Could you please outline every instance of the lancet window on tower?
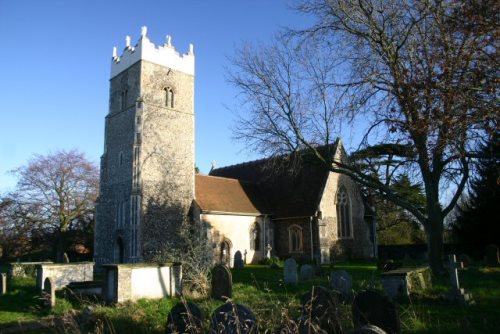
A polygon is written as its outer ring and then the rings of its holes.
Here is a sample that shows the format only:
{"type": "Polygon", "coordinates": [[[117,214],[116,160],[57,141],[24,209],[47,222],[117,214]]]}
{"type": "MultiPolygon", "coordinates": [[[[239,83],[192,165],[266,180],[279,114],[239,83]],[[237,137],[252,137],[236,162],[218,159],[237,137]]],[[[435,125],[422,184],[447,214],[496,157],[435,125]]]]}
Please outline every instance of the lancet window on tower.
{"type": "Polygon", "coordinates": [[[165,99],[165,106],[169,108],[174,108],[174,92],[172,88],[168,87],[164,89],[165,99]]]}
{"type": "Polygon", "coordinates": [[[121,110],[125,110],[127,106],[128,89],[124,89],[121,93],[121,110]]]}

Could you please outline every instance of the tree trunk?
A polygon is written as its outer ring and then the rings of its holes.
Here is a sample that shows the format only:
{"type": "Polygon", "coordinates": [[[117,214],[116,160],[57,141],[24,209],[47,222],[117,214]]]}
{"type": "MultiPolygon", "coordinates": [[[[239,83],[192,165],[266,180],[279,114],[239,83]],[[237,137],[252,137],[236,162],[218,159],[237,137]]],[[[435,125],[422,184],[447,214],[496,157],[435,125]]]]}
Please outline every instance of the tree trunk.
{"type": "Polygon", "coordinates": [[[443,263],[443,219],[436,217],[429,216],[426,228],[429,262],[432,271],[434,275],[440,275],[444,272],[443,263]]]}

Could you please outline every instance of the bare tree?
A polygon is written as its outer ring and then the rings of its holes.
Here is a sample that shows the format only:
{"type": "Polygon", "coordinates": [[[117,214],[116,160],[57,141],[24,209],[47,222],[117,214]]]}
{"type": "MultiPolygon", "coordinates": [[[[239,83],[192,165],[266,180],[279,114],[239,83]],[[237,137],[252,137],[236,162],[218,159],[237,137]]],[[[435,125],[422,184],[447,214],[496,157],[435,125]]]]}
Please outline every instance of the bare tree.
{"type": "Polygon", "coordinates": [[[63,256],[65,244],[65,236],[69,230],[81,227],[82,222],[88,222],[94,211],[94,202],[97,196],[99,175],[98,169],[95,164],[88,161],[84,155],[76,150],[62,151],[47,155],[35,155],[26,166],[20,167],[13,172],[19,177],[15,193],[16,202],[22,207],[30,208],[18,217],[22,222],[30,225],[32,230],[38,229],[55,237],[56,260],[61,261],[63,256]]]}
{"type": "Polygon", "coordinates": [[[498,81],[498,61],[495,39],[498,34],[498,1],[429,1],[305,0],[297,6],[298,11],[316,16],[317,22],[310,29],[289,33],[270,47],[242,47],[233,59],[234,67],[228,78],[241,93],[243,108],[235,133],[237,138],[248,140],[262,153],[294,152],[300,149],[312,151],[330,170],[348,175],[361,184],[369,187],[413,215],[426,229],[431,269],[436,273],[442,270],[443,223],[446,216],[454,207],[469,178],[469,166],[480,137],[492,130],[498,115],[497,85],[498,81]],[[391,159],[398,161],[384,175],[396,176],[399,170],[410,174],[415,181],[423,184],[426,202],[423,208],[415,205],[393,190],[386,181],[355,164],[335,160],[317,149],[317,145],[329,143],[340,130],[339,125],[347,125],[361,133],[360,148],[380,147],[391,149],[391,159]],[[497,8],[482,12],[474,8],[476,3],[497,8]]]}

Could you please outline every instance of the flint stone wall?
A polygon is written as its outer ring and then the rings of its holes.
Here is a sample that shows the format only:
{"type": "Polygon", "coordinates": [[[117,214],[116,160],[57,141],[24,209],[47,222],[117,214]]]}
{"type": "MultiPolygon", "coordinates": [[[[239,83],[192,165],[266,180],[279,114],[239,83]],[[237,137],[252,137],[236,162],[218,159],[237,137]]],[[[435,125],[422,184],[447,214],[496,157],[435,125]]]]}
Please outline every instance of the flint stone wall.
{"type": "Polygon", "coordinates": [[[43,288],[43,283],[47,277],[51,277],[55,285],[55,290],[60,289],[68,285],[69,283],[76,282],[93,281],[94,262],[82,262],[80,263],[56,264],[42,264],[37,266],[37,289],[41,291],[43,288]]]}
{"type": "Polygon", "coordinates": [[[145,264],[117,264],[103,265],[104,272],[104,276],[102,288],[102,296],[105,301],[109,303],[119,303],[131,300],[132,301],[142,298],[158,298],[179,296],[181,294],[182,266],[177,262],[172,264],[159,265],[145,264]]]}

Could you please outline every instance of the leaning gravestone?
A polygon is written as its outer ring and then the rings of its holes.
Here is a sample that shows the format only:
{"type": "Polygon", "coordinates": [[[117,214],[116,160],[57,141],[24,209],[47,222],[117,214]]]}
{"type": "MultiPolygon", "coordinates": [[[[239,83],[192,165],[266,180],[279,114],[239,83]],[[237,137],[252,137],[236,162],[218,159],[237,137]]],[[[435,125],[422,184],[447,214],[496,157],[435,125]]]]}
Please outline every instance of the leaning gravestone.
{"type": "Polygon", "coordinates": [[[338,311],[337,304],[333,296],[328,289],[320,286],[313,286],[312,290],[306,293],[301,297],[302,313],[299,322],[299,333],[311,333],[318,332],[320,329],[327,333],[342,333],[338,311]]]}
{"type": "Polygon", "coordinates": [[[389,334],[394,333],[400,333],[401,330],[399,314],[395,305],[389,298],[374,291],[363,291],[356,296],[352,305],[352,316],[355,329],[361,328],[366,325],[374,325],[380,328],[389,334]]]}
{"type": "Polygon", "coordinates": [[[346,271],[342,270],[337,270],[339,271],[335,271],[331,272],[330,277],[330,285],[332,289],[337,291],[341,293],[344,298],[347,298],[351,296],[352,292],[352,278],[346,271]]]}
{"type": "Polygon", "coordinates": [[[244,263],[242,254],[240,251],[236,251],[234,258],[234,268],[236,269],[240,269],[244,268],[244,263]]]}
{"type": "Polygon", "coordinates": [[[193,334],[202,333],[203,312],[201,310],[196,304],[189,302],[180,302],[173,307],[168,315],[166,329],[166,334],[181,333],[186,333],[193,334]]]}
{"type": "Polygon", "coordinates": [[[313,277],[313,268],[311,265],[305,264],[306,265],[302,265],[300,269],[300,280],[304,281],[311,280],[313,277]]]}
{"type": "Polygon", "coordinates": [[[232,297],[232,278],[231,273],[227,267],[223,265],[217,265],[212,269],[211,276],[211,294],[212,298],[225,301],[227,299],[232,297]]]}
{"type": "Polygon", "coordinates": [[[499,250],[497,246],[493,244],[486,246],[485,250],[486,264],[489,266],[498,266],[500,262],[499,257],[499,250]]]}
{"type": "Polygon", "coordinates": [[[284,263],[284,282],[287,284],[297,284],[298,280],[297,269],[297,265],[296,261],[292,258],[288,258],[284,263]]]}
{"type": "Polygon", "coordinates": [[[251,310],[245,306],[240,304],[226,303],[217,308],[212,314],[209,334],[216,334],[223,333],[228,334],[244,334],[257,333],[257,322],[255,316],[251,310]]]}
{"type": "Polygon", "coordinates": [[[3,272],[0,276],[0,295],[5,295],[7,291],[7,275],[4,273],[3,272]]]}
{"type": "Polygon", "coordinates": [[[52,279],[53,278],[47,277],[44,282],[43,288],[43,292],[45,296],[45,306],[51,308],[55,307],[56,303],[55,288],[55,284],[52,279]]]}

